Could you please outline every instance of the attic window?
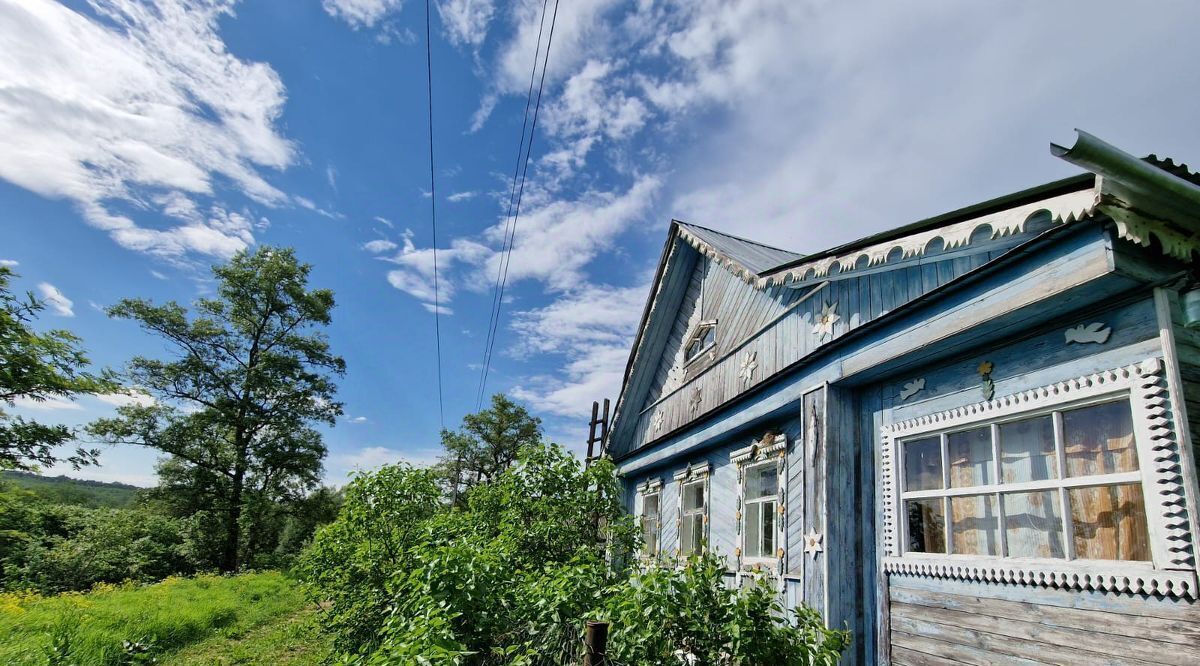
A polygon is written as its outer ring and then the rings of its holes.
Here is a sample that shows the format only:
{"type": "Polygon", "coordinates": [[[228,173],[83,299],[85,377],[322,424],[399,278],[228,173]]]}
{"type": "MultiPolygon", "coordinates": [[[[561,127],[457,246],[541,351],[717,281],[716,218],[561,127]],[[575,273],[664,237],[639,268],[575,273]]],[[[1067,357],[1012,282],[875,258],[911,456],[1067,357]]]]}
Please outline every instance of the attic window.
{"type": "Polygon", "coordinates": [[[689,338],[685,348],[684,363],[690,363],[702,355],[715,345],[715,336],[716,320],[701,322],[689,338]]]}

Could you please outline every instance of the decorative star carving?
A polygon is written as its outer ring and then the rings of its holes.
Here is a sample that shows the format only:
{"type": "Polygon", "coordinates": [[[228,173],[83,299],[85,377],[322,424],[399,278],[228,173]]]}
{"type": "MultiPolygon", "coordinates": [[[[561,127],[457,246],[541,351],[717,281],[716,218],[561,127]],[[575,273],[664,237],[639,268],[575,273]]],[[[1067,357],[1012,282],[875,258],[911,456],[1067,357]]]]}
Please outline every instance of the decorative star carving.
{"type": "Polygon", "coordinates": [[[655,433],[658,433],[661,429],[663,425],[664,419],[664,412],[659,411],[654,414],[653,420],[653,428],[655,433]]]}
{"type": "Polygon", "coordinates": [[[816,531],[811,529],[804,537],[805,544],[804,549],[805,553],[815,555],[823,551],[823,534],[814,532],[816,531]]]}
{"type": "Polygon", "coordinates": [[[702,400],[702,393],[699,386],[693,388],[691,396],[689,400],[691,413],[696,414],[700,408],[702,400]]]}
{"type": "Polygon", "coordinates": [[[814,325],[813,333],[822,339],[828,336],[832,336],[834,324],[840,320],[840,316],[836,312],[837,303],[825,302],[821,313],[817,315],[814,325]]]}
{"type": "Polygon", "coordinates": [[[751,351],[746,353],[740,366],[738,376],[741,380],[744,388],[748,388],[753,381],[754,373],[758,366],[756,358],[757,356],[757,351],[751,351]]]}

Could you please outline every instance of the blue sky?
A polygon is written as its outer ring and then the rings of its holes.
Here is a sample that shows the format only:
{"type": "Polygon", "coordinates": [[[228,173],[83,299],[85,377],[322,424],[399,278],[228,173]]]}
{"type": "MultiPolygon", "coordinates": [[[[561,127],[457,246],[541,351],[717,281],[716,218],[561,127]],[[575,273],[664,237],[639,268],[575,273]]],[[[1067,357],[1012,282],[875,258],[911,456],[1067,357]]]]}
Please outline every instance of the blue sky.
{"type": "MultiPolygon", "coordinates": [[[[570,0],[561,3],[489,389],[510,392],[543,418],[550,437],[579,449],[591,400],[615,395],[666,227],[672,216],[806,253],[1073,172],[1048,154],[1049,141],[1069,142],[1077,126],[1131,151],[1200,161],[1197,3],[1026,3],[570,0]]],[[[160,354],[162,345],[99,311],[125,296],[188,301],[211,290],[207,267],[241,248],[263,243],[293,246],[313,268],[312,283],[338,293],[332,343],[350,366],[341,390],[348,416],[329,432],[328,480],[339,483],[350,469],[401,459],[422,463],[436,456],[438,431],[427,154],[423,3],[395,0],[95,0],[91,1],[0,0],[0,258],[21,273],[19,285],[54,301],[43,322],[81,334],[96,363],[117,367],[134,354],[160,354]]],[[[433,43],[444,389],[448,427],[474,408],[492,289],[542,3],[443,0],[434,3],[433,43]]],[[[152,484],[154,455],[137,449],[110,449],[86,476],[152,484]]],[[[82,423],[111,410],[114,397],[16,408],[47,421],[82,423]]]]}

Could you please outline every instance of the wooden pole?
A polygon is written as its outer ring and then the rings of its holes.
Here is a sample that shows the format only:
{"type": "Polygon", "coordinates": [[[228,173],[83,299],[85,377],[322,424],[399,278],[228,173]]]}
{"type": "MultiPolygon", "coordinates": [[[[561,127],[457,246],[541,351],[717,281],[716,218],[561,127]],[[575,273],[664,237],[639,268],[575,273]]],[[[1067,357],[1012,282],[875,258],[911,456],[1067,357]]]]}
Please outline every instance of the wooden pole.
{"type": "Polygon", "coordinates": [[[588,621],[586,625],[584,666],[607,666],[608,662],[606,656],[607,643],[609,628],[609,623],[600,621],[588,621]]]}

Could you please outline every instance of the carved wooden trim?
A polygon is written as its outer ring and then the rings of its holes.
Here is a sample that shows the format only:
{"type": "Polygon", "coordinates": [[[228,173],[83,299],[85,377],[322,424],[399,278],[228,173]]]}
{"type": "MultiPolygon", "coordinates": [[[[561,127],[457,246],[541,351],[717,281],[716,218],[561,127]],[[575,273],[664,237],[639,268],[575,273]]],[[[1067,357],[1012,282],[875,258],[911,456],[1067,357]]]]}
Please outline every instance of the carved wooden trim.
{"type": "Polygon", "coordinates": [[[959,556],[921,557],[910,554],[902,557],[885,557],[883,563],[884,571],[890,574],[966,580],[979,582],[1039,585],[1058,588],[1112,592],[1167,595],[1177,597],[1196,598],[1197,580],[1194,572],[1157,570],[1150,567],[1126,564],[1094,563],[1083,564],[1065,561],[1054,564],[1030,563],[999,558],[963,558],[959,556]]]}
{"type": "Polygon", "coordinates": [[[881,462],[884,540],[889,572],[994,581],[1025,582],[1092,589],[1121,589],[1125,591],[1159,590],[1163,593],[1196,595],[1194,536],[1191,532],[1180,450],[1173,421],[1163,360],[1155,356],[1139,363],[1086,375],[990,400],[901,421],[881,427],[881,462]],[[1155,567],[1138,563],[1118,564],[1046,559],[1030,563],[1004,558],[974,558],[966,566],[960,556],[903,554],[898,470],[896,464],[898,440],[1066,405],[1078,401],[1124,394],[1129,397],[1155,567]],[[1167,570],[1190,569],[1190,575],[1167,570]]]}
{"type": "Polygon", "coordinates": [[[730,462],[736,464],[745,464],[765,460],[772,455],[787,450],[787,437],[782,434],[774,434],[769,441],[762,440],[755,442],[748,446],[734,451],[730,453],[730,462]]]}
{"type": "Polygon", "coordinates": [[[663,484],[661,478],[654,477],[656,478],[648,478],[636,486],[636,489],[639,494],[643,495],[661,491],[663,484]]]}
{"type": "Polygon", "coordinates": [[[746,280],[760,289],[772,286],[828,276],[836,266],[842,274],[859,268],[861,260],[865,258],[868,267],[886,263],[893,250],[898,250],[902,259],[924,254],[934,239],[942,239],[945,250],[968,245],[973,234],[985,226],[991,229],[991,240],[1022,232],[1028,221],[1043,211],[1049,212],[1052,222],[1065,224],[1086,218],[1092,214],[1097,202],[1097,195],[1095,189],[1084,189],[930,230],[857,249],[846,254],[827,257],[804,263],[773,274],[767,275],[751,282],[749,276],[739,273],[746,280]]]}
{"type": "Polygon", "coordinates": [[[711,473],[712,464],[708,462],[697,464],[690,464],[684,468],[674,473],[673,479],[678,482],[686,482],[706,477],[711,473]]]}

